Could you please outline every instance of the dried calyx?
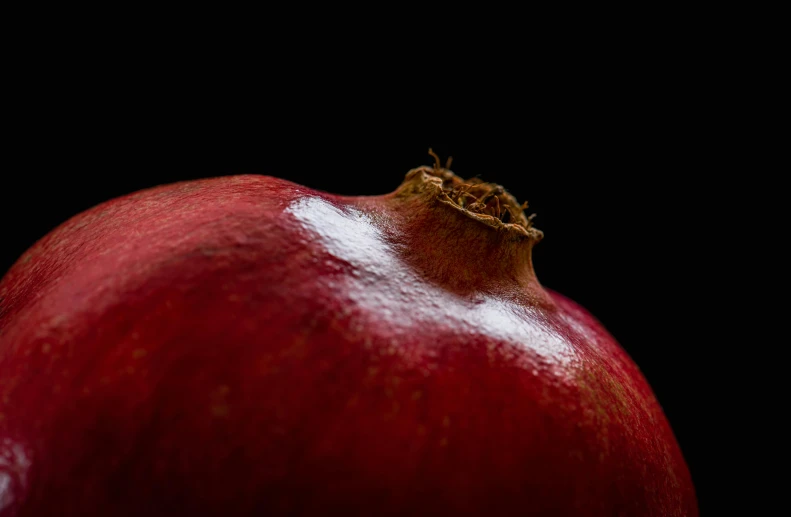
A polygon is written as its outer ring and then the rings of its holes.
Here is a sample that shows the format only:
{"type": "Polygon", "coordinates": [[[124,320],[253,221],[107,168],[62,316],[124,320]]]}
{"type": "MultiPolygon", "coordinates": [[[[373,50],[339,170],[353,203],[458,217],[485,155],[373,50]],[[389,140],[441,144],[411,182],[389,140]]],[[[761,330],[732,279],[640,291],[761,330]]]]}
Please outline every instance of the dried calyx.
{"type": "Polygon", "coordinates": [[[423,166],[417,170],[441,180],[442,195],[440,200],[461,209],[468,216],[494,227],[519,231],[529,237],[535,242],[543,238],[543,233],[532,226],[532,221],[536,214],[525,216],[524,211],[528,206],[527,201],[521,204],[500,185],[484,182],[478,178],[463,179],[454,174],[449,168],[453,158],[448,158],[445,167],[441,167],[440,157],[429,148],[429,153],[435,160],[433,168],[423,166]]]}

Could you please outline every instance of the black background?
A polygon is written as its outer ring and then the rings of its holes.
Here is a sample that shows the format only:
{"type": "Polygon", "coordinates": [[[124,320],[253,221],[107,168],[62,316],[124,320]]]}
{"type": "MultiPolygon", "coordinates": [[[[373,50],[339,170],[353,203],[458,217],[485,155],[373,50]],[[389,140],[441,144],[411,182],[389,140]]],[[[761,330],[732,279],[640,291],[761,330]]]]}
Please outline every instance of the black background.
{"type": "Polygon", "coordinates": [[[393,190],[410,168],[432,162],[426,151],[430,146],[442,157],[453,155],[453,170],[462,177],[475,176],[501,184],[538,215],[534,224],[546,234],[533,255],[539,281],[581,303],[605,324],[644,372],[671,422],[691,470],[703,509],[712,490],[707,461],[710,433],[707,427],[707,359],[718,345],[705,310],[710,301],[711,227],[722,224],[717,187],[722,178],[709,157],[726,155],[730,150],[707,131],[721,116],[708,108],[693,89],[671,90],[632,84],[630,89],[585,89],[586,95],[574,95],[571,85],[552,94],[552,86],[523,104],[493,108],[498,117],[487,116],[488,102],[436,106],[438,95],[425,100],[423,114],[401,116],[394,110],[366,110],[367,102],[357,101],[353,113],[345,103],[326,110],[335,100],[270,96],[268,100],[215,102],[206,108],[205,96],[168,88],[147,94],[129,93],[135,88],[99,93],[95,90],[63,93],[45,98],[19,126],[15,139],[17,162],[9,169],[0,193],[4,238],[0,255],[0,271],[5,271],[36,240],[70,217],[102,201],[143,188],[180,180],[246,173],[279,176],[313,188],[341,194],[383,194],[393,190]]]}

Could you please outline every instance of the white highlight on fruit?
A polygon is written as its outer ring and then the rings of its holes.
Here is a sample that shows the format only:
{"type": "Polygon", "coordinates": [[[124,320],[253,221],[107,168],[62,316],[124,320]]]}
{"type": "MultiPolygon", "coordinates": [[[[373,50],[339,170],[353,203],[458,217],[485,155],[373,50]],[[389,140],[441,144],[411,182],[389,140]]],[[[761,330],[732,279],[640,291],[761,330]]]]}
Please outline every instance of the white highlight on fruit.
{"type": "Polygon", "coordinates": [[[5,438],[0,441],[0,512],[9,507],[14,501],[15,493],[24,490],[27,484],[27,475],[31,462],[21,445],[8,438],[5,438]]]}
{"type": "Polygon", "coordinates": [[[407,333],[417,325],[460,332],[467,336],[476,334],[495,337],[512,344],[515,350],[529,348],[534,354],[548,359],[550,363],[565,364],[576,360],[577,356],[571,345],[548,325],[544,326],[525,314],[528,309],[503,298],[483,294],[473,299],[456,296],[422,279],[400,256],[407,251],[396,249],[379,226],[387,223],[375,221],[365,213],[348,206],[338,207],[318,197],[305,197],[292,202],[285,210],[310,231],[329,254],[357,274],[349,274],[345,285],[351,302],[359,307],[359,314],[374,314],[393,323],[392,331],[395,336],[401,331],[407,333]]]}

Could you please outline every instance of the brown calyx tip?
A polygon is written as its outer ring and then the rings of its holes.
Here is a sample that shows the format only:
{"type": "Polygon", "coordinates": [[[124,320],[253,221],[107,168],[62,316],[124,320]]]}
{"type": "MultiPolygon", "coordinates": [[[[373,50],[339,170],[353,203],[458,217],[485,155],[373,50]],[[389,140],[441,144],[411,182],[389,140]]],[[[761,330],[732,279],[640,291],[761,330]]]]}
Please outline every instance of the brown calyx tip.
{"type": "Polygon", "coordinates": [[[445,167],[441,166],[440,157],[429,147],[429,153],[434,159],[434,167],[422,166],[409,172],[405,183],[420,176],[439,187],[438,199],[459,209],[468,216],[494,227],[519,232],[536,242],[543,237],[543,233],[531,225],[535,214],[526,217],[524,211],[528,206],[527,201],[521,204],[500,185],[484,182],[476,177],[464,180],[449,169],[453,157],[447,159],[445,167]]]}

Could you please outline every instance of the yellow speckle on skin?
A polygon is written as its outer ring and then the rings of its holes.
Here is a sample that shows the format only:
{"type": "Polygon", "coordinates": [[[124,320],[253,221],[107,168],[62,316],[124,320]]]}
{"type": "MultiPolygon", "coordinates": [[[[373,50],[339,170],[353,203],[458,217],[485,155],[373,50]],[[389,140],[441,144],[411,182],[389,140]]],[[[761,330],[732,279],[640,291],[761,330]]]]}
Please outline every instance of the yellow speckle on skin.
{"type": "Polygon", "coordinates": [[[129,366],[126,368],[126,372],[129,374],[134,374],[136,370],[134,366],[129,366]]]}
{"type": "Polygon", "coordinates": [[[448,439],[446,438],[442,438],[439,444],[442,447],[446,447],[448,443],[448,439]]]}
{"type": "Polygon", "coordinates": [[[442,423],[443,427],[449,427],[450,425],[450,420],[449,416],[446,415],[444,418],[442,423]]]}
{"type": "Polygon", "coordinates": [[[213,416],[219,418],[227,417],[229,413],[229,407],[226,405],[212,405],[211,411],[213,416]]]}
{"type": "Polygon", "coordinates": [[[5,415],[2,413],[0,413],[0,422],[4,421],[5,419],[5,415]]]}
{"type": "Polygon", "coordinates": [[[223,418],[228,416],[230,409],[226,399],[227,395],[231,392],[229,386],[225,385],[219,385],[211,395],[212,402],[210,409],[213,416],[217,418],[223,418]]]}
{"type": "Polygon", "coordinates": [[[42,353],[44,354],[48,354],[51,350],[51,344],[49,343],[44,343],[41,348],[42,353]]]}
{"type": "Polygon", "coordinates": [[[132,355],[133,359],[140,359],[146,356],[147,354],[147,350],[140,348],[133,350],[132,355]]]}
{"type": "Polygon", "coordinates": [[[423,436],[421,435],[425,435],[427,431],[426,426],[425,426],[421,424],[417,426],[417,434],[423,436]]]}
{"type": "Polygon", "coordinates": [[[412,396],[412,400],[417,400],[421,398],[422,397],[422,393],[420,390],[416,390],[418,391],[413,392],[412,396]]]}

